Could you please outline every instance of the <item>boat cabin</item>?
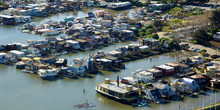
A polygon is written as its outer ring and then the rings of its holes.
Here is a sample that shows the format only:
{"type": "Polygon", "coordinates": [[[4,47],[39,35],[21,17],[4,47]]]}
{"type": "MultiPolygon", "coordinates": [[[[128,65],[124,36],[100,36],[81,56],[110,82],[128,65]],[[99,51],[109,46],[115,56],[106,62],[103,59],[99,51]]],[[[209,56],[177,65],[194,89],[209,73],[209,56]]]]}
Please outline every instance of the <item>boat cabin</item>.
{"type": "Polygon", "coordinates": [[[123,103],[131,103],[137,101],[139,94],[139,89],[135,87],[134,87],[131,85],[129,85],[122,83],[119,82],[119,78],[117,81],[113,81],[108,78],[107,77],[103,83],[99,83],[96,87],[97,88],[95,88],[97,92],[103,95],[114,99],[123,103]]]}

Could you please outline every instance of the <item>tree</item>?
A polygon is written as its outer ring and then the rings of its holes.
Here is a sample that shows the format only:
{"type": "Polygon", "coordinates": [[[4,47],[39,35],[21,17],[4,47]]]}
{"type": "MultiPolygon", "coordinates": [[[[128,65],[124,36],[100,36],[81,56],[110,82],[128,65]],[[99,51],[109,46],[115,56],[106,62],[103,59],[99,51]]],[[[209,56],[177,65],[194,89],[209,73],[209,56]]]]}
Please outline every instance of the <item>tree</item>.
{"type": "Polygon", "coordinates": [[[195,31],[192,36],[194,40],[198,41],[196,42],[203,45],[207,45],[208,44],[211,39],[212,41],[212,36],[208,35],[206,31],[202,29],[199,29],[195,31]]]}
{"type": "Polygon", "coordinates": [[[169,43],[169,45],[168,43],[169,48],[173,48],[178,49],[180,48],[179,43],[174,39],[172,39],[169,43]]]}
{"type": "Polygon", "coordinates": [[[167,26],[167,23],[161,20],[155,20],[153,23],[154,28],[158,31],[162,31],[163,26],[167,26]]]}
{"type": "Polygon", "coordinates": [[[216,28],[214,28],[210,30],[210,31],[212,35],[216,34],[216,32],[220,31],[216,28]]]}
{"type": "Polygon", "coordinates": [[[219,29],[220,27],[220,9],[217,9],[212,11],[212,17],[211,15],[210,20],[212,27],[217,28],[219,29]]]}
{"type": "Polygon", "coordinates": [[[183,9],[179,7],[176,7],[172,8],[169,12],[172,16],[179,17],[182,15],[183,9]]]}
{"type": "Polygon", "coordinates": [[[152,38],[157,39],[159,39],[159,35],[157,34],[152,34],[152,38]]]}

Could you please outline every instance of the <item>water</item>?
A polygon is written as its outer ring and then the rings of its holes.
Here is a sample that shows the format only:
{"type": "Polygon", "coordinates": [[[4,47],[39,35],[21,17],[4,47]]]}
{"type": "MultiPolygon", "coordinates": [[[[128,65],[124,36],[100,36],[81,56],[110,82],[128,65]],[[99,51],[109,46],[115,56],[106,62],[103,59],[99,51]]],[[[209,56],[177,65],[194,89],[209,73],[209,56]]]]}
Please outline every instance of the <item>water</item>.
{"type": "MultiPolygon", "coordinates": [[[[125,76],[131,76],[131,72],[137,69],[148,69],[154,66],[162,64],[169,62],[175,62],[180,60],[180,55],[183,54],[178,52],[176,53],[170,53],[151,57],[152,61],[148,58],[138,60],[126,63],[126,69],[118,72],[112,72],[102,71],[96,75],[91,75],[90,74],[91,78],[86,78],[72,79],[66,78],[60,79],[53,81],[48,81],[40,79],[36,74],[30,74],[24,73],[16,69],[15,65],[8,66],[0,64],[0,110],[15,110],[13,109],[22,110],[72,110],[77,109],[74,105],[83,103],[87,101],[96,105],[96,107],[88,109],[101,110],[119,110],[126,110],[133,109],[131,106],[125,105],[106,98],[96,93],[95,88],[96,84],[104,81],[104,78],[108,77],[112,79],[116,79],[116,76],[124,77],[125,76]],[[83,89],[85,89],[86,93],[83,93],[83,89]]],[[[182,109],[182,110],[186,110],[186,106],[189,109],[193,107],[197,107],[201,104],[201,100],[205,98],[205,105],[209,104],[210,95],[212,100],[211,103],[215,103],[214,102],[215,93],[209,92],[206,94],[200,95],[196,98],[185,97],[184,101],[173,101],[167,104],[150,104],[146,107],[135,109],[152,110],[178,110],[180,104],[182,109]]],[[[23,33],[16,29],[22,25],[14,26],[0,26],[0,44],[5,44],[14,41],[24,42],[29,39],[42,39],[45,37],[39,37],[38,35],[34,35],[23,33]]],[[[96,53],[98,49],[93,51],[87,52],[80,52],[72,54],[68,54],[60,57],[61,58],[66,58],[71,62],[74,58],[83,57],[88,57],[89,53],[96,53]]],[[[47,19],[54,19],[60,20],[69,15],[85,15],[85,12],[74,13],[68,12],[55,15],[51,16],[47,19]]],[[[106,47],[99,49],[107,52],[116,48],[134,42],[127,42],[123,43],[120,43],[106,47]]],[[[46,19],[36,19],[38,23],[46,21],[46,19]]],[[[217,102],[220,101],[219,94],[217,93],[216,97],[217,102]]]]}

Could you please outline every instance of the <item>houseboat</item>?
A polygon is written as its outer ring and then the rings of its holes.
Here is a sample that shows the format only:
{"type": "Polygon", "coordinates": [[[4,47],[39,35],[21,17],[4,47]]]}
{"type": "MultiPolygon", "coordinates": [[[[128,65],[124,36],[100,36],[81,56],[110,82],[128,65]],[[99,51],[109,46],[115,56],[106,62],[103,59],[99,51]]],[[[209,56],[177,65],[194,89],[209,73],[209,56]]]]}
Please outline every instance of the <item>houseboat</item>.
{"type": "Polygon", "coordinates": [[[114,2],[110,3],[106,6],[109,8],[115,10],[120,10],[125,9],[131,6],[131,3],[129,2],[114,2]]]}
{"type": "Polygon", "coordinates": [[[0,63],[7,63],[8,61],[7,53],[0,53],[0,63]]]}
{"type": "Polygon", "coordinates": [[[129,85],[122,83],[119,82],[119,78],[117,78],[117,81],[113,81],[109,79],[111,78],[106,78],[104,82],[103,83],[99,83],[96,87],[97,88],[95,88],[98,93],[102,94],[102,95],[117,101],[122,102],[120,103],[131,104],[137,102],[140,97],[139,92],[140,92],[138,88],[134,87],[131,85],[129,85]]]}
{"type": "Polygon", "coordinates": [[[43,35],[48,36],[58,35],[60,32],[61,31],[52,30],[48,30],[44,32],[43,35]]]}
{"type": "Polygon", "coordinates": [[[57,76],[58,70],[56,69],[39,69],[38,71],[38,75],[42,78],[44,79],[57,76]]]}

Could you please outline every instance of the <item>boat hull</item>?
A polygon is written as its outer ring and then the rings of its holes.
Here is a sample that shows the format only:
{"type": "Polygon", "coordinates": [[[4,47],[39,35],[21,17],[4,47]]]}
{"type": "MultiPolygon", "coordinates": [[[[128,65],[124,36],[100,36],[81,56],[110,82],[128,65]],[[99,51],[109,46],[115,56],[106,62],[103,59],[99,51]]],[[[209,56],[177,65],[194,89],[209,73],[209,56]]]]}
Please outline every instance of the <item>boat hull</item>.
{"type": "Polygon", "coordinates": [[[119,99],[110,95],[106,94],[102,93],[104,92],[98,91],[96,88],[96,92],[108,98],[119,102],[124,104],[133,105],[131,104],[137,102],[137,99],[131,100],[119,99]]]}

